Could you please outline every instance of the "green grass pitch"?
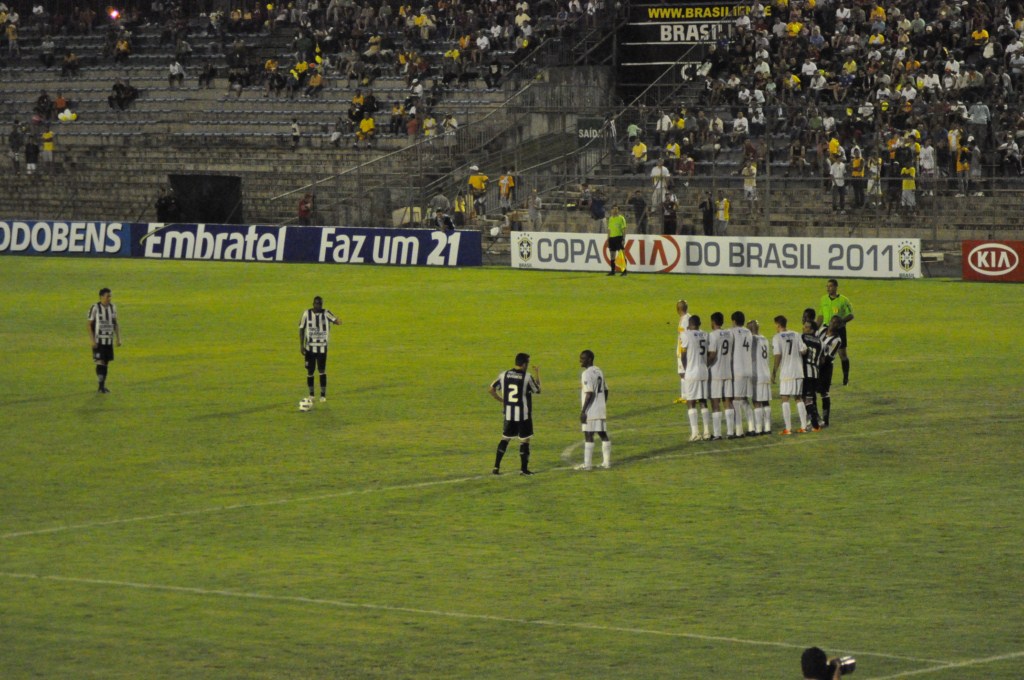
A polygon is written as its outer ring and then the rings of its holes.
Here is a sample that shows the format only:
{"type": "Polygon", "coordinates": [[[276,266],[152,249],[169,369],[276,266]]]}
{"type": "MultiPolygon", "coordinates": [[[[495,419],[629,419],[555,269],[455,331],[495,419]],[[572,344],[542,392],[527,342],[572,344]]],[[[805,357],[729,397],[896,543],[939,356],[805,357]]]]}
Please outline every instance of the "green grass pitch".
{"type": "Polygon", "coordinates": [[[743,309],[770,336],[774,314],[796,318],[825,291],[820,280],[638,275],[622,278],[574,273],[160,262],[9,257],[1,259],[0,375],[0,678],[799,678],[799,651],[809,644],[857,656],[860,679],[1017,680],[1024,677],[1022,343],[1024,298],[1019,287],[943,281],[842,281],[857,316],[851,327],[852,383],[834,390],[833,426],[823,434],[691,444],[674,368],[675,299],[686,296],[696,314],[743,309]],[[513,448],[500,478],[489,475],[502,417],[485,388],[519,350],[531,353],[541,372],[531,479],[517,476],[513,448]],[[583,474],[568,469],[581,459],[577,354],[592,348],[609,382],[614,469],[583,474]],[[345,323],[332,331],[329,401],[304,414],[296,407],[306,388],[296,324],[316,293],[345,323]],[[110,395],[97,395],[86,335],[86,313],[101,285],[113,288],[126,340],[110,370],[110,395]]]}

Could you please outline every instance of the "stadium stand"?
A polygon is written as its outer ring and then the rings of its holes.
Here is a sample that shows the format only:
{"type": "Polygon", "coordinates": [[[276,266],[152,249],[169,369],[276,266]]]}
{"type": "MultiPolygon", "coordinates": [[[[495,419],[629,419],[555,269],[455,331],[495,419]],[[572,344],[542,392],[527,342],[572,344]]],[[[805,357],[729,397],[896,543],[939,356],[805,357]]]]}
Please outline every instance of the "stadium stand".
{"type": "MultiPolygon", "coordinates": [[[[1012,233],[1018,227],[1006,217],[1019,203],[1023,118],[1018,97],[1024,65],[1024,12],[1018,5],[908,0],[875,3],[790,0],[744,2],[729,32],[712,44],[691,49],[652,83],[616,83],[613,36],[624,24],[617,4],[474,2],[451,6],[329,1],[273,8],[249,2],[249,10],[189,12],[192,3],[143,3],[115,19],[84,3],[78,14],[34,16],[26,5],[8,3],[21,17],[17,51],[4,45],[2,116],[38,136],[48,124],[56,134],[57,162],[44,178],[12,177],[3,191],[10,211],[56,218],[85,214],[96,219],[148,219],[168,173],[237,174],[245,179],[246,218],[274,224],[292,221],[298,197],[312,188],[332,195],[317,202],[320,221],[387,225],[399,207],[421,208],[438,192],[454,198],[475,163],[493,176],[482,227],[514,228],[517,221],[498,214],[494,180],[507,167],[515,168],[520,205],[535,187],[543,197],[546,229],[593,230],[594,224],[579,206],[584,181],[622,201],[638,188],[650,199],[649,171],[658,159],[666,160],[683,230],[697,230],[696,200],[706,190],[729,195],[734,206],[730,234],[915,234],[938,240],[1012,233]],[[37,110],[40,92],[65,99],[76,120],[37,110]],[[636,174],[627,135],[632,128],[647,145],[647,159],[636,174]],[[459,122],[453,139],[427,134],[448,113],[459,122]],[[124,107],[111,105],[118,80],[139,94],[124,107]],[[915,171],[915,205],[900,202],[908,167],[915,171]],[[833,187],[834,166],[841,160],[846,188],[841,198],[833,187]],[[602,133],[581,143],[578,131],[595,119],[602,133]],[[367,108],[376,122],[373,136],[359,132],[367,108]],[[756,201],[744,201],[743,183],[753,181],[756,168],[756,201]],[[185,68],[182,84],[169,77],[175,60],[185,68]],[[77,74],[63,66],[71,53],[77,56],[77,74]],[[299,147],[292,152],[293,120],[299,130],[299,147]],[[934,217],[922,235],[921,213],[934,217]],[[363,205],[371,194],[387,199],[363,205]]],[[[649,201],[651,231],[660,230],[660,208],[649,201]]]]}

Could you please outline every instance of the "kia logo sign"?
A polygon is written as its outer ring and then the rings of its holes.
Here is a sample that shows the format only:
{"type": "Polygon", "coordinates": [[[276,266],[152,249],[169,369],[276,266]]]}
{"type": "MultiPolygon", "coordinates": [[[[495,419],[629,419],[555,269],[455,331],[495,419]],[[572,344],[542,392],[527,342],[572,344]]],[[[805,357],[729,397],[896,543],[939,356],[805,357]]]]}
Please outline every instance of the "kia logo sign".
{"type": "Polygon", "coordinates": [[[971,269],[984,276],[1002,276],[1012,272],[1019,266],[1020,258],[1014,249],[1004,244],[998,243],[986,243],[975,247],[968,253],[967,262],[971,269]]]}
{"type": "MultiPolygon", "coordinates": [[[[624,244],[624,256],[629,266],[637,267],[642,271],[665,272],[672,272],[680,262],[682,255],[682,251],[678,243],[672,236],[654,236],[649,239],[627,237],[624,244]]],[[[609,252],[606,241],[603,248],[604,261],[610,263],[609,252]]]]}

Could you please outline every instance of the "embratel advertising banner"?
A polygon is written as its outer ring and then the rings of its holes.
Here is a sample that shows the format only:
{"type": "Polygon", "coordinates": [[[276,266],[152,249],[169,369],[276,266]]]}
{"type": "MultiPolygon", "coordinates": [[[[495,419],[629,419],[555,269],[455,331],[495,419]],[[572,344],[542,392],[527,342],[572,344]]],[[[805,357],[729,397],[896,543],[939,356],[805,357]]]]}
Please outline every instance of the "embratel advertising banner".
{"type": "Polygon", "coordinates": [[[482,262],[480,233],[476,231],[456,231],[450,234],[431,230],[239,225],[35,221],[0,221],[0,254],[29,255],[71,255],[157,259],[348,264],[373,264],[419,266],[479,266],[482,262]]]}

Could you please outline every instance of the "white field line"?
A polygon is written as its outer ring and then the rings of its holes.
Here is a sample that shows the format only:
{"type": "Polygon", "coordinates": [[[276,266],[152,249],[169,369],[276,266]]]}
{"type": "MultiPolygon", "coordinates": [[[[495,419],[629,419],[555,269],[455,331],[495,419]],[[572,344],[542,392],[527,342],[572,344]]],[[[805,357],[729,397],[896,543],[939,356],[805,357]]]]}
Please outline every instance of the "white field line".
{"type": "Polygon", "coordinates": [[[909,677],[936,673],[951,669],[956,669],[987,664],[1024,657],[1024,651],[995,656],[972,659],[956,662],[951,662],[938,666],[903,672],[874,679],[875,680],[893,680],[899,678],[909,677]]]}
{"type": "Polygon", "coordinates": [[[477,475],[474,476],[390,486],[355,489],[305,497],[299,497],[211,507],[191,510],[98,521],[41,529],[12,532],[0,535],[0,539],[5,539],[123,524],[215,513],[220,512],[306,502],[314,502],[349,496],[378,492],[406,490],[461,483],[467,481],[483,479],[490,475],[477,475]]]}
{"type": "MultiPolygon", "coordinates": [[[[755,646],[791,649],[803,649],[807,645],[801,644],[745,639],[741,638],[608,625],[536,619],[530,619],[369,603],[359,603],[340,600],[228,590],[143,583],[138,582],[46,575],[0,572],[0,576],[12,579],[34,580],[173,593],[321,606],[348,609],[377,611],[459,619],[484,621],[529,626],[584,630],[677,638],[755,646]]],[[[944,661],[878,653],[849,651],[845,653],[863,657],[873,657],[921,663],[946,664],[942,667],[955,667],[957,663],[944,661]]]]}
{"type": "MultiPolygon", "coordinates": [[[[296,503],[314,502],[356,495],[434,487],[484,479],[492,475],[475,475],[465,477],[389,486],[372,487],[348,490],[313,496],[288,498],[229,505],[90,522],[39,529],[19,531],[0,534],[0,540],[125,524],[217,513],[222,512],[296,503]]],[[[722,448],[710,448],[706,442],[693,444],[681,441],[680,445],[693,446],[695,450],[675,453],[668,453],[627,461],[629,465],[641,463],[711,455],[730,454],[793,444],[797,441],[813,441],[817,435],[809,434],[789,437],[770,443],[722,448]]],[[[878,430],[834,436],[825,435],[829,441],[880,435],[904,431],[901,429],[878,430]]],[[[574,448],[583,444],[578,442],[562,451],[563,460],[572,455],[574,448]]],[[[548,469],[554,471],[573,470],[572,465],[548,469]]],[[[613,458],[613,467],[617,464],[613,458]]]]}

